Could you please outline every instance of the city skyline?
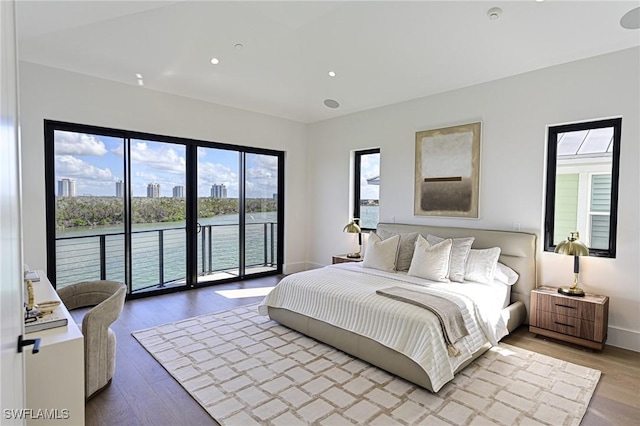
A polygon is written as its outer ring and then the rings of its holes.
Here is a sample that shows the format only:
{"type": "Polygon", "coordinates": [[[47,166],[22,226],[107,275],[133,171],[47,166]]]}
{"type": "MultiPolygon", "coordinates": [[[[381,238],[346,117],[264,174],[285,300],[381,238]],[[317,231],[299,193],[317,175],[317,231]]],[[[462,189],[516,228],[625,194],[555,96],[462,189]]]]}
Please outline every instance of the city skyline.
{"type": "MultiPolygon", "coordinates": [[[[120,138],[63,131],[54,131],[55,149],[55,177],[56,181],[66,178],[76,181],[76,196],[114,196],[118,196],[117,183],[122,181],[124,186],[124,140],[120,138]]],[[[160,197],[173,196],[173,188],[177,186],[186,187],[186,149],[184,145],[133,139],[131,143],[130,153],[131,163],[131,191],[133,197],[147,197],[147,185],[151,182],[160,184],[160,197]]],[[[198,197],[209,197],[212,184],[224,184],[229,198],[238,198],[239,189],[239,170],[240,154],[236,151],[198,147],[198,197]]],[[[273,156],[254,154],[246,154],[246,189],[248,198],[269,198],[277,189],[277,158],[273,156]]]]}
{"type": "Polygon", "coordinates": [[[58,188],[57,197],[77,197],[76,181],[72,179],[68,178],[63,178],[58,181],[58,188]]]}

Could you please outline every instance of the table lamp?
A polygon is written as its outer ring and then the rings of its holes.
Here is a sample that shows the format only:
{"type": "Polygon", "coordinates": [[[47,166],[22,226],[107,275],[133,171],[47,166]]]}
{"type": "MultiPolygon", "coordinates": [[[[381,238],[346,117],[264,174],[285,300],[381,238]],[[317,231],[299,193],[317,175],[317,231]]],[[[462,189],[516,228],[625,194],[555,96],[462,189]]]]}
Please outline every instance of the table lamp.
{"type": "Polygon", "coordinates": [[[560,242],[555,248],[554,252],[556,253],[574,256],[574,283],[569,287],[562,287],[558,289],[558,292],[565,295],[582,297],[585,294],[583,290],[578,287],[579,265],[579,256],[585,256],[589,255],[589,250],[583,243],[579,241],[579,233],[576,231],[571,233],[567,240],[560,242]]]}
{"type": "Polygon", "coordinates": [[[352,220],[344,227],[343,232],[352,233],[358,233],[359,250],[356,252],[347,254],[347,258],[360,258],[361,256],[362,242],[361,229],[358,223],[360,219],[356,218],[352,220]]]}

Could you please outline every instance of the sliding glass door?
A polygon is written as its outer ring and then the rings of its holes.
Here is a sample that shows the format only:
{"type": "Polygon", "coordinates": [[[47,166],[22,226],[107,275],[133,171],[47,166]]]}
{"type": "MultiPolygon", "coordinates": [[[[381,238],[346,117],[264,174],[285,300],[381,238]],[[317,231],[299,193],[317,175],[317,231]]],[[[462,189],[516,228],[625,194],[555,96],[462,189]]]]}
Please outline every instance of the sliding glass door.
{"type": "Polygon", "coordinates": [[[131,295],[186,288],[282,271],[282,199],[284,156],[282,152],[234,146],[65,123],[45,121],[47,200],[48,272],[55,285],[61,287],[84,280],[108,279],[125,282],[131,295]]]}
{"type": "Polygon", "coordinates": [[[234,278],[240,276],[240,252],[239,248],[240,230],[239,207],[240,152],[221,149],[198,147],[197,152],[197,243],[198,247],[197,262],[197,280],[199,284],[225,279],[234,278]]]}
{"type": "Polygon", "coordinates": [[[244,212],[245,223],[244,248],[245,274],[249,275],[277,269],[278,250],[277,252],[278,219],[279,175],[280,168],[278,155],[247,153],[245,157],[245,189],[244,212]]]}
{"type": "Polygon", "coordinates": [[[55,130],[49,135],[53,140],[48,160],[51,171],[48,184],[48,230],[49,244],[56,256],[47,269],[54,269],[58,286],[62,287],[80,281],[96,279],[109,279],[125,281],[125,230],[124,226],[125,208],[123,193],[123,182],[125,171],[123,158],[125,139],[117,136],[65,130],[55,130]]]}
{"type": "Polygon", "coordinates": [[[162,288],[169,286],[184,286],[186,274],[186,201],[185,197],[186,181],[186,145],[137,139],[131,139],[129,145],[131,220],[130,234],[131,254],[131,274],[132,292],[162,288]]]}

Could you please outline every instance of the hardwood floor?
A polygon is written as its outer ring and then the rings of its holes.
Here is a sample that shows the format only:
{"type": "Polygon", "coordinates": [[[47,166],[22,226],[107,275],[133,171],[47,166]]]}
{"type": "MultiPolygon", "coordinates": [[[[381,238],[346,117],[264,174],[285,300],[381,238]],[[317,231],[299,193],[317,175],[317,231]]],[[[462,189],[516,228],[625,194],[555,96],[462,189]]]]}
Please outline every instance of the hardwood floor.
{"type": "MultiPolygon", "coordinates": [[[[221,290],[257,288],[276,285],[281,277],[269,277],[148,298],[127,301],[122,316],[111,326],[117,336],[116,372],[111,386],[91,399],[86,406],[86,422],[87,426],[102,425],[209,425],[216,423],[206,412],[149,354],[132,336],[131,332],[165,323],[260,301],[263,296],[231,299],[216,293],[221,290]]],[[[537,337],[529,332],[527,327],[522,327],[503,341],[509,344],[582,365],[598,369],[603,373],[582,424],[583,426],[600,425],[637,425],[640,418],[640,353],[607,346],[600,352],[593,352],[576,346],[537,337]]],[[[73,315],[81,316],[80,311],[73,315]]]]}

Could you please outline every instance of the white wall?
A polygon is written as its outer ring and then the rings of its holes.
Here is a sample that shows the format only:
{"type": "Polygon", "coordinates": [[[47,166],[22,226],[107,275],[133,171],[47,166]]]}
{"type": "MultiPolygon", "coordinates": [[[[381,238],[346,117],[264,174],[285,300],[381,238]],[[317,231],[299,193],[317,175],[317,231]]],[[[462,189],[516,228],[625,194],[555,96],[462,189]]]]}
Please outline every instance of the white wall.
{"type": "MultiPolygon", "coordinates": [[[[353,251],[354,241],[341,231],[349,218],[349,163],[351,150],[373,147],[381,147],[381,221],[388,221],[511,230],[514,222],[520,223],[521,230],[543,235],[546,125],[617,116],[623,116],[622,130],[617,255],[616,259],[585,258],[581,262],[581,286],[587,291],[610,296],[609,344],[640,351],[640,287],[639,282],[640,246],[639,215],[640,162],[640,49],[635,48],[475,86],[388,106],[310,125],[309,171],[310,217],[309,261],[317,266],[329,263],[332,254],[353,251]],[[482,120],[480,210],[479,219],[427,218],[413,215],[413,189],[415,132],[482,120]]],[[[556,286],[569,284],[572,279],[572,261],[570,257],[541,252],[539,257],[541,266],[540,283],[556,286]]]]}
{"type": "Polygon", "coordinates": [[[20,62],[20,100],[23,155],[24,227],[24,245],[25,261],[33,268],[46,269],[44,149],[44,133],[43,120],[47,119],[157,134],[280,150],[285,151],[285,272],[293,272],[306,268],[306,251],[304,230],[307,225],[307,190],[304,179],[307,159],[307,126],[295,122],[154,91],[24,62],[20,62]]]}

